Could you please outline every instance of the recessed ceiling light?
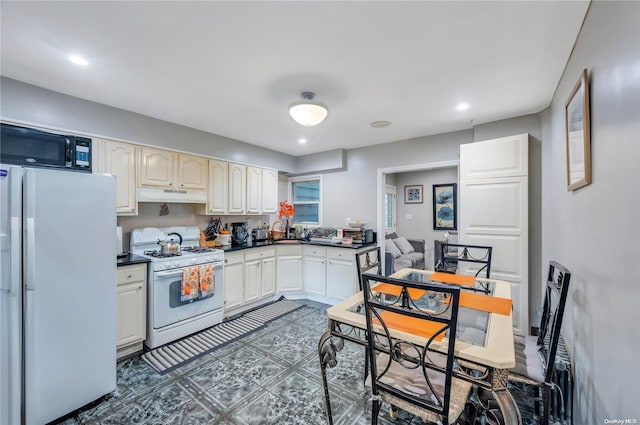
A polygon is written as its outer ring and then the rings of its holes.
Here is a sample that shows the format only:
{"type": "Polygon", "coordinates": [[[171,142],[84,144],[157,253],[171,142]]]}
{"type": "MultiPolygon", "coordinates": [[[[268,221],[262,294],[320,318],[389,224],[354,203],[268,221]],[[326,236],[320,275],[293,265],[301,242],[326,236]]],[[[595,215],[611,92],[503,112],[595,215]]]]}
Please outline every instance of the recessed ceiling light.
{"type": "Polygon", "coordinates": [[[73,55],[69,57],[69,60],[73,63],[77,65],[84,66],[88,66],[88,62],[83,58],[79,56],[75,55],[73,55]]]}
{"type": "Polygon", "coordinates": [[[303,144],[307,143],[307,140],[303,138],[301,138],[297,141],[301,144],[303,144]]]}
{"type": "Polygon", "coordinates": [[[459,111],[462,111],[467,109],[471,106],[467,103],[461,103],[455,108],[459,111]]]}
{"type": "Polygon", "coordinates": [[[373,128],[382,128],[387,127],[391,125],[391,122],[387,121],[373,121],[375,122],[371,122],[370,125],[373,128]]]}

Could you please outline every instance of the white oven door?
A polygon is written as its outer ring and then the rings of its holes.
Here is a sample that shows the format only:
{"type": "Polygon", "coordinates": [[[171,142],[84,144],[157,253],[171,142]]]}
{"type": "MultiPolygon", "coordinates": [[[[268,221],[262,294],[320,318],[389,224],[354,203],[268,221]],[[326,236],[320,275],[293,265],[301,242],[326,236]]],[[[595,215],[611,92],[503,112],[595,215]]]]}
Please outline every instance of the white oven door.
{"type": "Polygon", "coordinates": [[[223,293],[223,265],[214,267],[215,294],[207,298],[181,302],[181,287],[182,269],[154,272],[153,277],[153,287],[152,306],[149,307],[153,310],[153,327],[156,329],[194,317],[223,307],[224,300],[223,293]]]}

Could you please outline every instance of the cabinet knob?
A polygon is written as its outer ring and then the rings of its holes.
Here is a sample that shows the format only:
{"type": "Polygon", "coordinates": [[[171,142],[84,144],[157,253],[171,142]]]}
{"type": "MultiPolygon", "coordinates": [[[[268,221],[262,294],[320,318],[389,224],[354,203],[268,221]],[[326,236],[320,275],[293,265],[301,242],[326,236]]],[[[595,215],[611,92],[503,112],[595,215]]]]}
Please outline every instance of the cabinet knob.
{"type": "Polygon", "coordinates": [[[184,184],[179,185],[182,186],[184,186],[184,184]]]}
{"type": "Polygon", "coordinates": [[[174,183],[169,183],[170,186],[174,185],[172,184],[174,183]]]}
{"type": "Polygon", "coordinates": [[[132,277],[132,276],[130,273],[127,277],[127,279],[131,279],[132,277]]]}

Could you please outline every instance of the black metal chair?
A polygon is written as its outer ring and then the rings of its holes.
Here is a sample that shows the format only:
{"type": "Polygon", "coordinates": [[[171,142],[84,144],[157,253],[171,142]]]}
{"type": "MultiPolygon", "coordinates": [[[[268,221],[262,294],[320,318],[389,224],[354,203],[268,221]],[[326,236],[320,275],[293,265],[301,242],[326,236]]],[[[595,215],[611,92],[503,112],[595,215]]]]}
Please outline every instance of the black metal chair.
{"type": "Polygon", "coordinates": [[[515,337],[516,359],[516,367],[509,371],[509,381],[524,384],[534,392],[533,397],[536,415],[540,415],[540,403],[543,410],[541,420],[541,425],[548,425],[552,416],[565,417],[569,412],[564,411],[566,406],[565,399],[572,394],[563,394],[562,390],[554,380],[554,374],[559,371],[566,372],[570,367],[570,362],[561,335],[561,329],[571,274],[566,267],[555,261],[551,261],[547,278],[543,311],[538,336],[515,337]]]}
{"type": "Polygon", "coordinates": [[[356,254],[356,264],[358,279],[359,290],[362,291],[362,274],[373,271],[375,268],[375,274],[382,275],[381,251],[380,246],[375,246],[361,251],[356,254]]]}
{"type": "Polygon", "coordinates": [[[483,270],[485,273],[484,277],[490,278],[492,251],[492,247],[488,246],[444,243],[439,243],[439,252],[436,253],[435,270],[450,273],[459,273],[460,262],[476,263],[480,266],[475,272],[475,276],[479,276],[483,270]]]}
{"type": "Polygon", "coordinates": [[[426,422],[455,423],[463,410],[471,389],[471,383],[453,376],[453,371],[457,366],[454,360],[454,350],[458,316],[460,288],[453,285],[428,284],[365,273],[362,279],[367,330],[369,377],[366,382],[372,393],[372,412],[371,423],[376,425],[383,400],[398,408],[416,415],[426,422]],[[394,285],[394,289],[403,295],[391,302],[371,291],[378,284],[394,285]],[[446,333],[447,343],[440,343],[437,352],[433,343],[442,339],[446,333]],[[417,302],[414,290],[423,294],[417,302]]]}

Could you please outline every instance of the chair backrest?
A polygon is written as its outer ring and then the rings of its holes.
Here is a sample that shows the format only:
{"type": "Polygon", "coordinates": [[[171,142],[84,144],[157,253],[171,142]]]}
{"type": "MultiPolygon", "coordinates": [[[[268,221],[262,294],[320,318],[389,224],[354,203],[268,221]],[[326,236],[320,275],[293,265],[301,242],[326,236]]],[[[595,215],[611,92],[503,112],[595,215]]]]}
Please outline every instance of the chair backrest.
{"type": "Polygon", "coordinates": [[[571,273],[566,267],[555,261],[550,261],[549,270],[546,283],[544,304],[543,309],[537,342],[545,362],[545,382],[552,382],[553,365],[555,364],[564,312],[570,283],[571,273]]]}
{"type": "Polygon", "coordinates": [[[362,278],[367,331],[368,351],[372,392],[376,397],[381,392],[405,403],[440,416],[448,425],[454,363],[454,351],[459,305],[460,290],[457,286],[412,281],[365,273],[362,278]],[[387,297],[380,296],[381,289],[374,288],[380,284],[390,285],[402,295],[389,302],[387,297]],[[445,351],[440,346],[437,352],[432,346],[433,341],[441,341],[445,334],[448,339],[445,351]]]}
{"type": "Polygon", "coordinates": [[[490,278],[492,251],[492,247],[487,246],[445,243],[439,243],[439,251],[437,255],[438,261],[435,266],[436,271],[440,271],[452,273],[459,272],[460,262],[476,263],[480,265],[474,276],[478,276],[484,271],[486,278],[490,278]]]}
{"type": "Polygon", "coordinates": [[[358,279],[359,290],[362,291],[362,274],[376,271],[375,274],[382,275],[382,269],[381,250],[379,246],[376,246],[357,252],[356,257],[356,264],[358,279]]]}

